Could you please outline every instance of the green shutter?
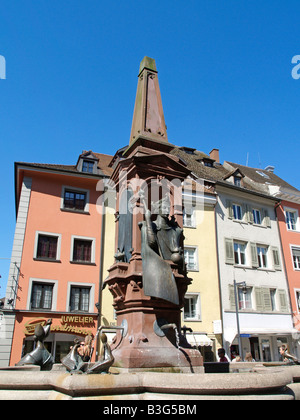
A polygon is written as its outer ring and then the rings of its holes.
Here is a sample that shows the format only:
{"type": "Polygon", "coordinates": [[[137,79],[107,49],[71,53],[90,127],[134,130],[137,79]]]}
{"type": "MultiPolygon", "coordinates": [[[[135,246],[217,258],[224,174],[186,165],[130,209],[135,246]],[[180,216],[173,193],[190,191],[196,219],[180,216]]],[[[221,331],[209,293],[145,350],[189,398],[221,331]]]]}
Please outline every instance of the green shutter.
{"type": "Polygon", "coordinates": [[[225,238],[225,262],[228,264],[234,264],[234,250],[233,239],[229,238],[225,238]]]}
{"type": "Polygon", "coordinates": [[[254,223],[253,208],[248,206],[248,222],[252,224],[254,223]]]}
{"type": "Polygon", "coordinates": [[[234,287],[233,285],[229,285],[229,294],[230,306],[230,310],[235,310],[236,312],[235,296],[234,287]]]}
{"type": "Polygon", "coordinates": [[[262,210],[264,218],[263,223],[264,221],[265,226],[271,228],[271,223],[269,214],[267,210],[262,210]]]}
{"type": "Polygon", "coordinates": [[[262,291],[263,301],[264,311],[272,311],[272,305],[271,300],[270,289],[268,288],[262,288],[261,291],[262,291]]]}
{"type": "Polygon", "coordinates": [[[256,269],[259,265],[258,260],[257,250],[257,246],[256,244],[251,242],[250,244],[251,250],[252,267],[256,267],[256,269]]]}
{"type": "Polygon", "coordinates": [[[289,310],[287,298],[286,291],[284,290],[278,290],[280,306],[280,311],[283,312],[288,312],[289,310]]]}
{"type": "Polygon", "coordinates": [[[273,258],[273,265],[275,270],[281,270],[280,256],[279,249],[276,247],[271,247],[272,254],[273,258]]]}
{"type": "Polygon", "coordinates": [[[256,310],[260,312],[262,312],[264,310],[263,297],[262,289],[256,287],[255,290],[256,306],[256,310]]]}
{"type": "Polygon", "coordinates": [[[226,201],[226,205],[228,217],[229,219],[233,219],[233,214],[234,216],[233,212],[232,201],[227,199],[226,201]]]}

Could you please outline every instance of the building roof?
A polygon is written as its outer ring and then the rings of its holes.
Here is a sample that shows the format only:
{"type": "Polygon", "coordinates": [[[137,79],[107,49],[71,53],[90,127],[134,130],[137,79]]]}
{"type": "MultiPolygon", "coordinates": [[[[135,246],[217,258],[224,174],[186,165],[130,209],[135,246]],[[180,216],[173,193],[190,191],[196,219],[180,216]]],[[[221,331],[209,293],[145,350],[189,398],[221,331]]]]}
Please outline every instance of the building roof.
{"type": "Polygon", "coordinates": [[[233,168],[238,168],[245,176],[249,178],[257,184],[261,186],[268,186],[273,185],[290,189],[294,190],[296,192],[300,192],[296,188],[289,184],[278,176],[273,172],[274,167],[271,167],[271,170],[256,168],[249,167],[234,163],[230,162],[224,162],[225,166],[229,165],[233,168]]]}
{"type": "MultiPolygon", "coordinates": [[[[57,164],[39,163],[17,162],[16,165],[24,165],[37,168],[46,169],[57,171],[69,172],[74,174],[83,173],[77,169],[77,165],[67,165],[57,164]]],[[[88,174],[90,175],[99,176],[110,177],[113,171],[113,170],[109,165],[114,156],[110,155],[96,153],[92,152],[98,160],[97,167],[99,170],[99,174],[88,174]]],[[[84,151],[80,156],[85,153],[84,151]]]]}

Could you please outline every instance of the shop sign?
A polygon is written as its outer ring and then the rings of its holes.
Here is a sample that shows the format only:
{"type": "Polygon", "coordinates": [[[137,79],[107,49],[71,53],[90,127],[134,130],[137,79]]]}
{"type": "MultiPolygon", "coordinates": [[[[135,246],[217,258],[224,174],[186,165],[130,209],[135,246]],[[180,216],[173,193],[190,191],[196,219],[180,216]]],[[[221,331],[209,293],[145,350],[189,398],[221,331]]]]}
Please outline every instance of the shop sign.
{"type": "MultiPolygon", "coordinates": [[[[69,333],[83,335],[91,335],[92,333],[90,329],[94,326],[94,321],[93,317],[87,316],[71,316],[62,316],[59,324],[52,324],[50,332],[56,332],[69,333]]],[[[34,335],[34,332],[37,325],[45,326],[47,320],[43,318],[37,318],[29,321],[24,324],[25,328],[24,332],[26,336],[30,336],[34,335]]]]}

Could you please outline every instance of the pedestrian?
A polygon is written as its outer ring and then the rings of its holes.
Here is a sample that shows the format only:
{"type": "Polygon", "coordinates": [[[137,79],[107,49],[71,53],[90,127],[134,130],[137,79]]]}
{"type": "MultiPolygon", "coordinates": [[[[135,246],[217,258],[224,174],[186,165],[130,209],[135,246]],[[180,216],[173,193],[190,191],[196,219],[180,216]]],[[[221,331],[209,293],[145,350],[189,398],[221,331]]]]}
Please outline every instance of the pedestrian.
{"type": "Polygon", "coordinates": [[[247,362],[255,362],[255,361],[252,356],[251,352],[247,352],[245,356],[245,357],[244,361],[247,362]]]}
{"type": "Polygon", "coordinates": [[[225,355],[225,350],[224,348],[220,348],[219,350],[218,348],[218,352],[219,362],[224,363],[229,363],[227,357],[225,355]]]}

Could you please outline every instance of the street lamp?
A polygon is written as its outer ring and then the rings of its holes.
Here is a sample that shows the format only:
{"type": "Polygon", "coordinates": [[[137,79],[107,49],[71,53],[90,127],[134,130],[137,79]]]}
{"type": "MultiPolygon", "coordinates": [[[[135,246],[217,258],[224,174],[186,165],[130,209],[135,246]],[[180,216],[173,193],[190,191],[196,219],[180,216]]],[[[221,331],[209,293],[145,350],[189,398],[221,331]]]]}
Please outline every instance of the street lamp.
{"type": "Polygon", "coordinates": [[[239,311],[238,292],[238,287],[242,286],[242,293],[245,294],[247,293],[246,281],[240,282],[236,282],[235,278],[234,281],[234,292],[235,296],[236,314],[237,330],[238,334],[239,352],[241,358],[243,361],[243,351],[241,341],[240,329],[239,320],[239,311]]]}

